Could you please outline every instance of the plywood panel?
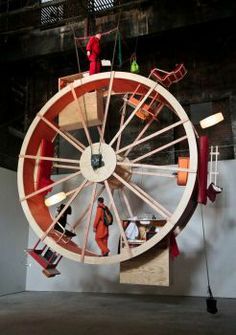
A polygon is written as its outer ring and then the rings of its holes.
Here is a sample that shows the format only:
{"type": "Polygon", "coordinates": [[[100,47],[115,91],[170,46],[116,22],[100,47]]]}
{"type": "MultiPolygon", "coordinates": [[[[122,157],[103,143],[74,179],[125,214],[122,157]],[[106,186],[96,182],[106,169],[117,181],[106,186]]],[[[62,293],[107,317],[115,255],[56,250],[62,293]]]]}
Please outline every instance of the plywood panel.
{"type": "Polygon", "coordinates": [[[168,286],[170,285],[170,260],[169,245],[163,248],[155,247],[141,255],[125,262],[121,263],[120,270],[120,283],[132,284],[145,285],[168,286]]]}
{"type": "MultiPolygon", "coordinates": [[[[78,99],[81,112],[88,127],[101,125],[103,120],[103,97],[102,92],[98,91],[94,91],[86,94],[78,99]]],[[[66,130],[73,130],[82,128],[81,116],[78,110],[78,105],[75,100],[73,101],[65,107],[59,115],[59,127],[66,130]]]]}

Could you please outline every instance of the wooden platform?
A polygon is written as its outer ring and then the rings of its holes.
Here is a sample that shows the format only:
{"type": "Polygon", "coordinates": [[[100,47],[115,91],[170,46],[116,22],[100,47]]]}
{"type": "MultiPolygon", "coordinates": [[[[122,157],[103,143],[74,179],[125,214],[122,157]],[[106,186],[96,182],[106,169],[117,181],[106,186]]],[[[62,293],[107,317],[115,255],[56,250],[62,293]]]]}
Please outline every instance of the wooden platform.
{"type": "Polygon", "coordinates": [[[58,78],[58,90],[60,90],[76,80],[83,78],[89,75],[89,73],[87,72],[80,72],[82,73],[77,73],[73,74],[58,78]]]}
{"type": "MultiPolygon", "coordinates": [[[[66,106],[59,114],[58,121],[59,127],[67,131],[79,129],[83,127],[82,125],[80,113],[77,108],[79,108],[88,127],[101,125],[103,121],[103,93],[97,90],[96,91],[90,92],[86,94],[82,97],[78,99],[79,107],[76,101],[74,101],[66,106]]],[[[77,80],[81,79],[89,75],[88,71],[65,76],[58,79],[58,91],[77,80]]]]}
{"type": "MultiPolygon", "coordinates": [[[[79,105],[80,110],[88,127],[102,125],[103,119],[103,95],[101,91],[94,91],[83,95],[85,96],[78,99],[79,105]]],[[[58,124],[59,122],[59,127],[65,130],[71,130],[80,129],[83,127],[82,124],[80,114],[78,110],[78,105],[76,101],[73,101],[65,107],[59,115],[58,124]]]]}
{"type": "Polygon", "coordinates": [[[162,286],[170,286],[170,262],[169,241],[165,241],[165,242],[149,250],[143,254],[125,262],[121,263],[120,268],[120,283],[125,284],[149,285],[162,286]]]}
{"type": "Polygon", "coordinates": [[[42,270],[42,272],[47,278],[51,278],[57,276],[55,275],[60,275],[61,273],[55,268],[50,268],[42,270]]]}

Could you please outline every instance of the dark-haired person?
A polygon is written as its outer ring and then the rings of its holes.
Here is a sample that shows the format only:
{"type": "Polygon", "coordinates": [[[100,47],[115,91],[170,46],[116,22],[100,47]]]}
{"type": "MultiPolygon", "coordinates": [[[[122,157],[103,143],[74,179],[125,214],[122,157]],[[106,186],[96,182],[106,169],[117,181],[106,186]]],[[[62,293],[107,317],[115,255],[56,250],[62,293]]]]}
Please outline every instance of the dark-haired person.
{"type": "MultiPolygon", "coordinates": [[[[69,206],[62,215],[59,219],[57,223],[55,224],[54,229],[62,233],[66,233],[64,234],[69,237],[73,237],[77,235],[71,231],[64,229],[67,223],[67,215],[71,215],[72,211],[71,206],[69,206]]],[[[56,218],[58,216],[60,212],[64,209],[65,205],[63,204],[59,205],[57,208],[56,218]]]]}
{"type": "Polygon", "coordinates": [[[108,243],[109,232],[108,228],[104,223],[104,209],[105,211],[104,199],[101,197],[98,198],[98,203],[97,207],[96,214],[93,226],[93,230],[95,233],[95,239],[101,251],[103,257],[104,256],[108,256],[109,252],[108,243]]]}

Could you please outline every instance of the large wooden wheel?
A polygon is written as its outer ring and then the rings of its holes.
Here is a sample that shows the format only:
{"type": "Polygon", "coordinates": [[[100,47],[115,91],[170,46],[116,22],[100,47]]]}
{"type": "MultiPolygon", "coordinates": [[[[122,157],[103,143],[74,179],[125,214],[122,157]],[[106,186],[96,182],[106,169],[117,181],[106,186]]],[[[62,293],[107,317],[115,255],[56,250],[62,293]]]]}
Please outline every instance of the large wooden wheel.
{"type": "Polygon", "coordinates": [[[49,100],[36,116],[28,131],[22,146],[18,167],[18,185],[20,200],[25,214],[30,225],[38,236],[51,248],[65,257],[81,262],[95,264],[120,262],[141,254],[157,244],[178,226],[181,231],[195,207],[193,197],[196,179],[198,156],[195,133],[192,125],[187,115],[179,103],[165,88],[153,81],[141,76],[123,72],[108,72],[87,77],[76,81],[72,84],[65,87],[49,100]],[[95,128],[98,137],[94,140],[84,114],[82,125],[83,140],[60,128],[58,124],[58,116],[71,103],[77,104],[78,113],[82,113],[77,99],[94,90],[102,91],[105,106],[102,126],[95,128]],[[57,187],[69,180],[74,181],[73,188],[67,193],[66,206],[73,205],[73,201],[79,197],[82,209],[80,224],[84,227],[81,234],[80,226],[75,229],[79,237],[66,243],[55,234],[53,228],[57,220],[46,206],[44,192],[52,188],[50,195],[56,193],[57,187]],[[107,257],[99,257],[97,251],[89,250],[88,238],[92,228],[94,211],[96,206],[96,200],[99,195],[104,196],[109,204],[114,215],[114,224],[118,227],[116,235],[112,240],[117,242],[121,239],[123,247],[122,252],[114,253],[107,257]],[[122,224],[122,220],[126,216],[136,215],[133,210],[135,201],[142,203],[159,219],[166,222],[159,232],[144,243],[134,248],[130,248],[122,224]],[[39,159],[53,162],[54,167],[66,169],[69,173],[51,184],[36,191],[35,184],[35,173],[39,159]],[[52,156],[43,157],[38,153],[42,139],[52,142],[61,137],[77,151],[77,158],[52,156]],[[176,144],[186,142],[189,158],[189,166],[183,169],[176,164],[161,165],[156,163],[160,154],[167,150],[172,150],[176,144]],[[114,105],[121,110],[127,100],[136,91],[137,105],[132,107],[127,107],[126,114],[120,113],[120,124],[110,139],[106,141],[107,119],[115,112],[114,105]],[[137,118],[141,109],[147,102],[153,101],[149,116],[144,122],[137,118]],[[127,129],[131,129],[132,122],[140,123],[136,134],[128,134],[133,137],[129,144],[125,143],[127,129]],[[101,154],[103,164],[95,170],[91,164],[91,153],[96,154],[101,154]],[[176,177],[178,173],[188,173],[186,186],[177,186],[176,177]],[[174,206],[169,204],[168,195],[172,195],[175,189],[182,189],[177,194],[174,206]],[[170,140],[170,136],[165,136],[178,129],[181,135],[170,140]],[[124,206],[118,206],[115,200],[117,192],[122,200],[124,206]],[[161,188],[155,194],[155,179],[161,181],[161,188]],[[140,184],[136,179],[141,176],[144,182],[140,184]],[[165,180],[171,181],[171,187],[166,185],[165,180]],[[168,115],[168,123],[161,122],[168,115]],[[82,196],[86,192],[87,204],[82,196]],[[152,141],[151,150],[146,144],[152,141]],[[136,149],[142,147],[142,154],[136,149]],[[115,104],[111,102],[115,98],[115,104]]]}

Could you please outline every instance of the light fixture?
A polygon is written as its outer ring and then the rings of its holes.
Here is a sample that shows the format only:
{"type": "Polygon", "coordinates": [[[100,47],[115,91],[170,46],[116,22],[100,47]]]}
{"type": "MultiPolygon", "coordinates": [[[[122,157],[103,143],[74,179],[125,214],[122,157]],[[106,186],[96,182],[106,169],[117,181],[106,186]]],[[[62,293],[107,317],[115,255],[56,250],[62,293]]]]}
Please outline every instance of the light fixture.
{"type": "Polygon", "coordinates": [[[57,193],[51,196],[46,199],[45,200],[45,204],[48,208],[49,207],[58,203],[64,200],[67,196],[65,192],[61,192],[57,193]]]}
{"type": "Polygon", "coordinates": [[[220,122],[224,120],[223,114],[220,112],[221,113],[217,113],[210,116],[200,121],[200,124],[202,128],[207,128],[215,125],[220,122]]]}
{"type": "Polygon", "coordinates": [[[109,60],[102,59],[101,62],[102,66],[111,66],[111,61],[109,60]]]}

